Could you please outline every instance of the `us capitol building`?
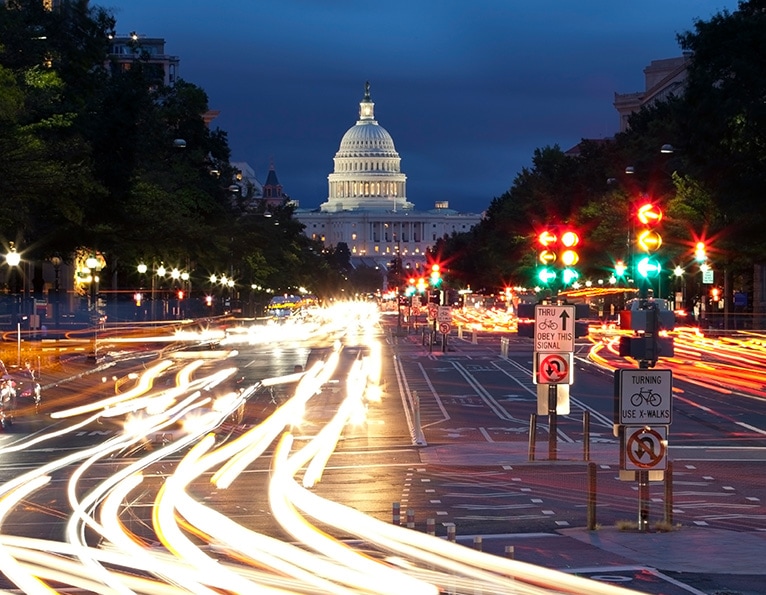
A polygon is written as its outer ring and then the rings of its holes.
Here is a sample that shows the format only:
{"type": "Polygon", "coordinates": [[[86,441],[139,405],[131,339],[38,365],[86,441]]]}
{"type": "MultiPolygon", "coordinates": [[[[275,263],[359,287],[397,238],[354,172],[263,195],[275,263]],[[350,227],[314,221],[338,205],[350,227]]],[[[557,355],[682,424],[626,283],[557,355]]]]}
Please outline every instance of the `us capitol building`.
{"type": "Polygon", "coordinates": [[[421,212],[415,210],[415,205],[407,199],[406,176],[400,169],[401,158],[397,152],[391,134],[375,120],[373,103],[370,96],[370,86],[367,82],[364,96],[359,105],[359,119],[344,135],[334,159],[334,172],[328,175],[328,198],[317,210],[296,209],[295,216],[305,227],[304,234],[323,243],[326,248],[333,248],[340,243],[346,243],[351,253],[351,261],[354,266],[385,267],[398,253],[405,268],[415,269],[424,265],[426,251],[445,235],[466,232],[481,220],[482,214],[459,213],[449,208],[448,201],[438,201],[432,210],[421,212]]]}

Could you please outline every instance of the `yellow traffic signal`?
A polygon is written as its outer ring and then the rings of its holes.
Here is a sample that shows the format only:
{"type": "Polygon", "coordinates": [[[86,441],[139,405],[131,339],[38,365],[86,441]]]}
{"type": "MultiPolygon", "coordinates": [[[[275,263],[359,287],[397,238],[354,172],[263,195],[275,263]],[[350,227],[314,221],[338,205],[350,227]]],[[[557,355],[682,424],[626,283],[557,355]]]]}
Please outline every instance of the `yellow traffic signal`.
{"type": "Polygon", "coordinates": [[[637,237],[637,244],[640,249],[645,252],[654,252],[662,245],[662,238],[656,231],[649,229],[641,230],[637,237]]]}

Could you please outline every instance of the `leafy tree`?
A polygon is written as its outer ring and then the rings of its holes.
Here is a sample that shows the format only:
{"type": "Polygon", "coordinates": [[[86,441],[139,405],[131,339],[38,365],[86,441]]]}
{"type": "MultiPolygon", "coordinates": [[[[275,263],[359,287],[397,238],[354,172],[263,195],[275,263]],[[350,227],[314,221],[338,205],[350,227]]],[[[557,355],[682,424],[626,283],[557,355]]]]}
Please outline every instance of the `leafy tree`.
{"type": "Polygon", "coordinates": [[[740,270],[766,259],[766,238],[763,233],[766,215],[760,206],[766,187],[766,81],[763,76],[766,45],[766,6],[762,0],[739,3],[738,10],[732,13],[724,10],[707,21],[695,21],[694,30],[677,36],[682,49],[693,52],[682,109],[678,114],[684,150],[695,177],[701,180],[721,215],[712,217],[714,225],[709,231],[714,238],[719,258],[735,269],[740,270]]]}

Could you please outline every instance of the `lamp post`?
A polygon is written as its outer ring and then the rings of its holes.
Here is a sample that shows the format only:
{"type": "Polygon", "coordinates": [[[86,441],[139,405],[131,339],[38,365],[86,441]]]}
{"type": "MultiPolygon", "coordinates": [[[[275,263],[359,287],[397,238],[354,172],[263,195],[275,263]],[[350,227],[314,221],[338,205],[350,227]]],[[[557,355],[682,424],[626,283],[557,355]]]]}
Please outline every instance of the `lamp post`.
{"type": "Polygon", "coordinates": [[[60,267],[62,263],[61,256],[55,255],[51,258],[51,262],[54,268],[53,308],[54,318],[54,328],[59,329],[60,313],[60,267]]]}
{"type": "MultiPolygon", "coordinates": [[[[158,279],[160,283],[159,288],[162,290],[162,282],[167,274],[167,270],[162,262],[157,268],[153,277],[152,291],[154,296],[155,285],[158,279]]],[[[161,316],[162,320],[166,319],[167,309],[166,297],[162,291],[162,309],[161,316]]],[[[152,309],[153,314],[152,318],[156,321],[156,310],[155,312],[154,301],[152,309]]]]}
{"type": "MultiPolygon", "coordinates": [[[[137,271],[140,276],[140,290],[138,294],[140,297],[142,293],[144,288],[145,276],[148,270],[148,266],[142,262],[137,265],[137,271]]],[[[143,312],[141,317],[144,321],[146,318],[146,310],[142,308],[143,312]]],[[[153,304],[154,296],[152,290],[151,299],[153,304]]],[[[152,280],[152,288],[153,290],[153,278],[152,280]]]]}
{"type": "MultiPolygon", "coordinates": [[[[5,256],[6,262],[13,272],[17,275],[19,274],[18,268],[21,262],[21,255],[16,250],[14,242],[10,242],[9,251],[5,256]]],[[[16,304],[17,347],[17,367],[21,367],[21,329],[19,304],[17,299],[16,304]]],[[[18,282],[15,286],[18,294],[18,282]]]]}
{"type": "Polygon", "coordinates": [[[98,309],[97,298],[98,293],[99,273],[101,269],[101,260],[95,254],[91,254],[86,260],[86,265],[89,270],[90,278],[90,315],[94,330],[94,336],[93,357],[94,361],[98,359],[98,329],[100,322],[100,314],[98,309]]]}
{"type": "Polygon", "coordinates": [[[22,274],[20,270],[21,256],[17,251],[14,242],[10,242],[8,252],[5,256],[6,262],[10,268],[15,286],[11,290],[16,296],[16,318],[18,324],[21,314],[21,309],[19,293],[19,275],[22,274]]]}
{"type": "Polygon", "coordinates": [[[686,308],[685,291],[685,283],[683,278],[685,270],[681,265],[676,265],[673,271],[676,281],[675,305],[675,309],[677,310],[686,308]],[[680,284],[681,292],[677,291],[680,284]]]}

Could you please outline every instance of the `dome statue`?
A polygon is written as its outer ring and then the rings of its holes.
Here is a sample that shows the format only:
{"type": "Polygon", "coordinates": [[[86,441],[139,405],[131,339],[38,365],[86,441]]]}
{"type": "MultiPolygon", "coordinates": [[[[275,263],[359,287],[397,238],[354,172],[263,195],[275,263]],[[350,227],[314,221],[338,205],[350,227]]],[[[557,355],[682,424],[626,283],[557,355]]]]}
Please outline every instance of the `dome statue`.
{"type": "Polygon", "coordinates": [[[393,139],[387,130],[378,124],[374,115],[374,104],[370,97],[370,85],[368,81],[365,85],[365,94],[359,105],[359,120],[343,135],[339,149],[334,158],[334,172],[328,175],[329,192],[327,201],[321,205],[321,211],[330,212],[353,210],[382,210],[386,211],[409,210],[414,208],[414,204],[406,200],[406,176],[400,170],[400,157],[396,150],[393,139]]]}

